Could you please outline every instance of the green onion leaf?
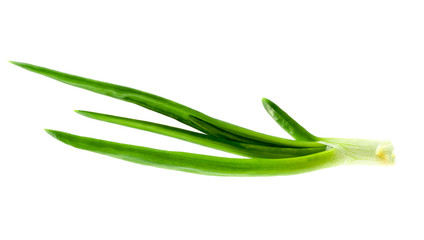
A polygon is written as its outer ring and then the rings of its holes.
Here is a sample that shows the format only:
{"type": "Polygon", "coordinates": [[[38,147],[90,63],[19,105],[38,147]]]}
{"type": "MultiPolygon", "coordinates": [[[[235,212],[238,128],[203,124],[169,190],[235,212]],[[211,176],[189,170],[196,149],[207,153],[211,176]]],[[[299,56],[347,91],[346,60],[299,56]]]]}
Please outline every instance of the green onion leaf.
{"type": "Polygon", "coordinates": [[[127,118],[104,114],[86,111],[81,111],[77,110],[76,112],[84,116],[94,119],[142,130],[148,131],[179,139],[223,151],[248,157],[269,158],[281,158],[301,156],[324,151],[327,147],[307,148],[287,148],[257,145],[245,143],[218,138],[214,136],[198,133],[182,129],[164,125],[150,122],[127,118]]]}
{"type": "Polygon", "coordinates": [[[181,122],[201,131],[204,130],[190,120],[190,115],[198,118],[218,128],[233,134],[255,141],[264,145],[274,145],[286,147],[321,147],[325,145],[315,142],[301,141],[297,141],[281,138],[260,133],[244,128],[219,120],[213,118],[190,108],[172,101],[146,92],[122,86],[81,77],[26,63],[16,62],[10,62],[25,69],[60,81],[64,83],[125,101],[133,103],[173,118],[181,122]]]}
{"type": "Polygon", "coordinates": [[[210,135],[218,137],[218,138],[231,140],[244,143],[251,143],[261,145],[270,145],[267,143],[259,142],[254,140],[236,135],[232,133],[219,128],[201,119],[191,115],[190,114],[189,118],[193,123],[197,125],[199,129],[203,129],[201,131],[209,134],[210,135]]]}
{"type": "Polygon", "coordinates": [[[266,110],[273,119],[288,133],[295,139],[297,140],[310,141],[318,141],[318,138],[310,133],[298,123],[293,119],[277,105],[271,101],[263,97],[262,102],[266,110]]]}
{"type": "Polygon", "coordinates": [[[91,138],[79,136],[63,132],[51,130],[46,130],[50,135],[67,144],[77,148],[94,152],[140,164],[182,171],[207,175],[224,176],[268,176],[297,174],[340,165],[344,164],[336,150],[332,149],[326,151],[305,156],[292,158],[272,159],[250,158],[228,158],[181,152],[169,151],[155,149],[113,142],[91,138]]]}

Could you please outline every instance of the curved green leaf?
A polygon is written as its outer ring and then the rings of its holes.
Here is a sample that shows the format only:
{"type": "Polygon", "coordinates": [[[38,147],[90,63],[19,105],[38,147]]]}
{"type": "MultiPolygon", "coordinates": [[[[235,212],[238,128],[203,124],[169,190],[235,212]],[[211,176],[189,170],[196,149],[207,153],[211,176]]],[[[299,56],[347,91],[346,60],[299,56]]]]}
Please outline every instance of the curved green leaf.
{"type": "Polygon", "coordinates": [[[281,138],[260,133],[247,129],[219,120],[215,119],[195,110],[175,102],[146,92],[122,86],[99,81],[77,76],[34,65],[26,63],[16,62],[10,62],[27,70],[52,78],[64,83],[115,98],[130,102],[149,109],[173,118],[194,128],[201,129],[189,119],[190,114],[208,123],[233,134],[259,142],[263,144],[275,145],[287,147],[321,147],[325,145],[315,142],[297,141],[281,138]]]}
{"type": "Polygon", "coordinates": [[[262,101],[264,106],[266,110],[273,119],[288,133],[294,138],[297,140],[310,141],[316,141],[319,139],[318,138],[310,133],[292,118],[273,102],[263,97],[262,101]]]}
{"type": "Polygon", "coordinates": [[[272,159],[250,158],[228,158],[181,152],[167,151],[113,142],[91,138],[79,136],[63,132],[51,130],[46,130],[50,135],[63,142],[74,147],[102,154],[140,164],[206,175],[227,176],[268,176],[297,174],[344,164],[337,152],[335,148],[322,152],[305,156],[292,158],[272,159]]]}
{"type": "Polygon", "coordinates": [[[288,148],[265,146],[258,145],[239,142],[224,139],[209,135],[194,132],[164,125],[150,122],[127,118],[104,114],[86,111],[75,111],[84,116],[94,119],[121,125],[138,129],[152,132],[179,139],[212,148],[248,157],[273,158],[281,158],[301,156],[324,151],[327,147],[307,148],[288,148]]]}

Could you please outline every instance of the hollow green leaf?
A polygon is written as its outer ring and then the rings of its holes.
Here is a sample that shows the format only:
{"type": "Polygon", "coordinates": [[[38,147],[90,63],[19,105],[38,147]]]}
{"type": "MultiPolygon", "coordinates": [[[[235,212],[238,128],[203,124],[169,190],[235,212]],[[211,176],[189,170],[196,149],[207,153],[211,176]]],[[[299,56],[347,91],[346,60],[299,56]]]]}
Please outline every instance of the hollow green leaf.
{"type": "Polygon", "coordinates": [[[271,158],[280,158],[300,156],[306,155],[318,152],[324,151],[327,147],[307,148],[288,148],[265,146],[258,145],[239,142],[224,139],[213,136],[177,128],[155,123],[133,119],[104,114],[86,111],[75,111],[84,116],[94,119],[121,125],[138,129],[152,132],[179,139],[212,148],[248,157],[271,158]]]}
{"type": "Polygon", "coordinates": [[[193,123],[189,118],[190,114],[218,128],[233,134],[264,144],[288,147],[321,147],[325,145],[316,142],[300,141],[296,141],[277,137],[257,132],[228,123],[208,116],[202,113],[175,102],[146,92],[122,86],[81,77],[26,63],[16,62],[10,62],[25,69],[60,81],[67,84],[108,96],[136,104],[149,109],[173,118],[196,129],[203,130],[193,123]]]}
{"type": "Polygon", "coordinates": [[[228,158],[181,152],[167,151],[113,142],[91,138],[79,136],[63,132],[51,130],[46,130],[50,135],[63,142],[74,147],[102,154],[140,164],[206,175],[227,176],[263,176],[286,175],[308,172],[324,168],[341,165],[344,163],[335,149],[331,149],[326,151],[305,156],[292,158],[272,159],[250,158],[228,158]]]}
{"type": "Polygon", "coordinates": [[[264,106],[266,110],[273,119],[288,133],[295,139],[297,140],[310,141],[316,141],[319,139],[310,133],[292,118],[277,105],[271,101],[263,97],[262,101],[264,106]]]}
{"type": "Polygon", "coordinates": [[[199,129],[203,132],[205,132],[213,136],[215,136],[221,139],[226,139],[244,143],[251,143],[261,145],[270,145],[267,143],[259,142],[254,140],[236,135],[232,133],[219,128],[201,119],[191,115],[190,114],[189,118],[193,123],[197,125],[199,129]]]}

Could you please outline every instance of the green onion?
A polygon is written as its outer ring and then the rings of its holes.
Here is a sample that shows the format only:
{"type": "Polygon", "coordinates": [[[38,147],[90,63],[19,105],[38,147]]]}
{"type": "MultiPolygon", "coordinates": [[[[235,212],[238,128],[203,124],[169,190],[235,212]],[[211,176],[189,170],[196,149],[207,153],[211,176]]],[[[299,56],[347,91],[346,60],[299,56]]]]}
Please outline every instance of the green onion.
{"type": "Polygon", "coordinates": [[[77,113],[90,118],[137,129],[156,133],[242,156],[245,158],[228,158],[181,152],[166,151],[90,138],[52,130],[46,130],[50,135],[63,142],[74,147],[106,155],[141,164],[207,175],[228,176],[267,176],[296,174],[346,164],[390,165],[394,163],[393,147],[390,141],[326,138],[319,138],[310,133],[274,103],[267,99],[263,98],[263,105],[274,120],[296,140],[286,139],[257,132],[213,118],[193,109],[170,100],[155,95],[131,88],[72,75],[46,68],[25,63],[11,62],[16,65],[33,72],[41,74],[67,84],[136,104],[175,119],[201,132],[195,132],[155,123],[105,114],[85,111],[76,111],[77,113]]]}

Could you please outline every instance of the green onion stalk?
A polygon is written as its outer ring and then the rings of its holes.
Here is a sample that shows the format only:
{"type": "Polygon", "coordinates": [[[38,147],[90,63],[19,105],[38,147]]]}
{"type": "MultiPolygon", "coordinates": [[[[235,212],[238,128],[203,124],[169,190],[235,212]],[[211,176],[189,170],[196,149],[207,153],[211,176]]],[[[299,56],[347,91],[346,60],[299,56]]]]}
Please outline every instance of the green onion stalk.
{"type": "Polygon", "coordinates": [[[390,141],[332,138],[323,138],[313,135],[293,119],[276,104],[265,98],[262,101],[267,113],[286,131],[295,139],[287,139],[257,132],[214,118],[188,107],[170,100],[145,92],[131,88],[77,76],[22,62],[10,62],[25,69],[54,79],[67,84],[135,104],[172,118],[199,131],[197,132],[146,121],[87,111],[78,110],[74,111],[83,116],[94,119],[163,135],[238,155],[238,158],[221,157],[183,152],[169,151],[96,139],[54,130],[45,130],[52,136],[58,140],[73,147],[145,165],[199,174],[221,176],[269,176],[299,174],[325,168],[343,165],[390,165],[394,164],[393,146],[390,141]]]}

